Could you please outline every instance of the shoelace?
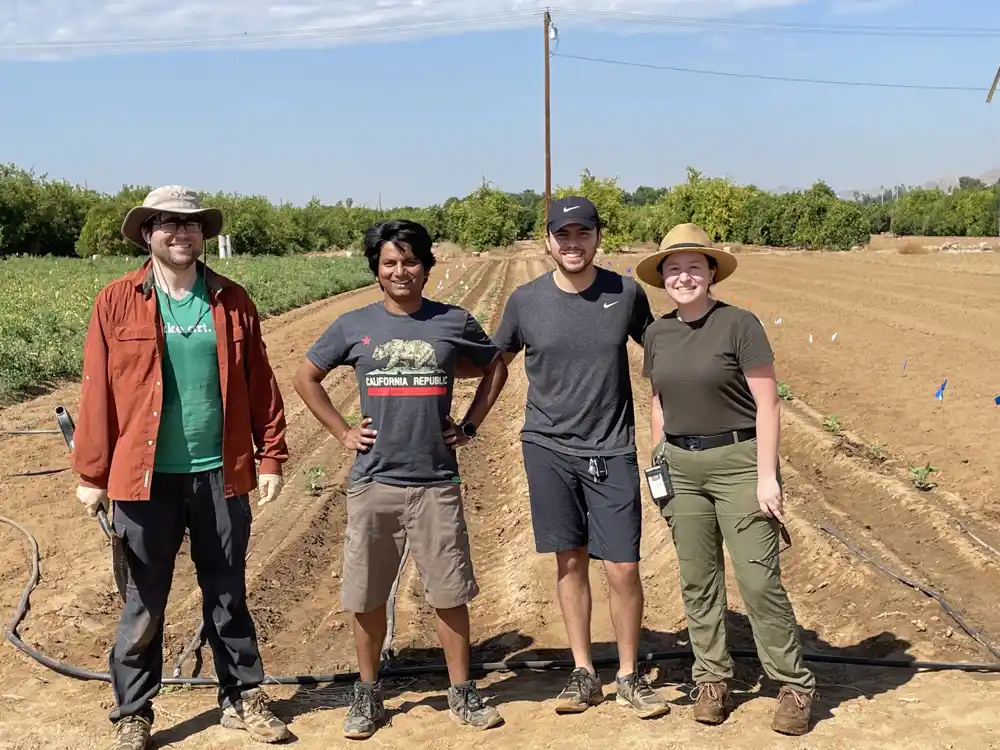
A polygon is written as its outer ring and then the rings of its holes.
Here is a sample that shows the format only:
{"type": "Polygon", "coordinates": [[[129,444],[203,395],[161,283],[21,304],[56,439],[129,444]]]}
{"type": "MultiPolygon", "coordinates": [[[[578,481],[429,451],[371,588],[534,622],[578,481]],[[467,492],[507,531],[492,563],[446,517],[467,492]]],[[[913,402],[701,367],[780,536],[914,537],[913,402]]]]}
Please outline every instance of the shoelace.
{"type": "Polygon", "coordinates": [[[258,692],[248,701],[244,702],[244,713],[257,714],[261,715],[264,719],[270,719],[272,716],[268,710],[267,699],[263,692],[258,692]]]}
{"type": "Polygon", "coordinates": [[[128,740],[141,736],[145,728],[145,724],[140,720],[136,718],[127,718],[119,723],[116,728],[118,736],[128,740]]]}
{"type": "Polygon", "coordinates": [[[701,683],[696,688],[694,697],[695,701],[700,700],[702,694],[707,694],[708,699],[718,702],[721,698],[721,691],[718,685],[714,683],[701,683]]]}
{"type": "Polygon", "coordinates": [[[807,697],[798,691],[786,687],[781,690],[782,695],[778,698],[783,701],[790,696],[798,708],[798,709],[803,710],[807,707],[808,702],[807,697]]]}
{"type": "Polygon", "coordinates": [[[357,696],[355,701],[351,708],[349,713],[354,715],[361,714],[365,719],[373,720],[375,715],[376,709],[373,691],[361,690],[357,696]]]}
{"type": "Polygon", "coordinates": [[[464,686],[455,688],[467,708],[472,712],[481,710],[485,705],[481,697],[475,687],[471,686],[464,686]]]}
{"type": "Polygon", "coordinates": [[[653,691],[645,677],[637,673],[633,673],[625,678],[625,685],[632,690],[633,693],[639,696],[644,696],[648,697],[653,691]]]}
{"type": "Polygon", "coordinates": [[[572,673],[567,687],[576,690],[581,693],[586,692],[590,679],[590,675],[584,670],[579,670],[572,673]]]}

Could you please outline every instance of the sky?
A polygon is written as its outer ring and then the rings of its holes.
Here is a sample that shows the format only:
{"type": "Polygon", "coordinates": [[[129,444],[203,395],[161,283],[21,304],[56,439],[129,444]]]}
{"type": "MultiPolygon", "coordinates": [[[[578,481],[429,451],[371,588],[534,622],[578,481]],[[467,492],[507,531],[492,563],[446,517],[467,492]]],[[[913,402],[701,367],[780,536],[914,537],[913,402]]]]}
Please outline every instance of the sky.
{"type": "MultiPolygon", "coordinates": [[[[372,206],[425,205],[468,194],[485,180],[507,191],[544,190],[543,2],[509,0],[5,0],[0,6],[0,161],[107,192],[129,185],[185,184],[200,190],[235,192],[303,205],[313,196],[328,204],[346,198],[372,206]]],[[[640,185],[667,186],[685,181],[687,167],[767,189],[807,187],[820,178],[839,191],[916,183],[949,175],[978,174],[1000,166],[1000,99],[984,102],[1000,61],[1000,4],[993,0],[575,0],[549,6],[557,31],[551,64],[552,186],[577,184],[583,168],[632,190],[640,185]],[[965,91],[880,88],[768,80],[681,72],[663,67],[781,77],[972,88],[965,91]],[[899,34],[899,26],[990,31],[994,34],[951,38],[899,34]],[[857,26],[890,27],[887,35],[858,34],[857,26]],[[839,33],[802,33],[807,27],[839,33]]]]}

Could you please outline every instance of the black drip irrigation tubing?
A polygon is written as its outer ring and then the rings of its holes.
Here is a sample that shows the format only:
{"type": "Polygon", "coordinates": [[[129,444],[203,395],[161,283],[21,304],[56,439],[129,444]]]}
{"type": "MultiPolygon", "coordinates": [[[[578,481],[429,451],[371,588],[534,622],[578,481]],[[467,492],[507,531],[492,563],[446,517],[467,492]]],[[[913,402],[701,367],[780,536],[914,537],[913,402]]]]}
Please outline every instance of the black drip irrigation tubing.
{"type": "MultiPolygon", "coordinates": [[[[0,516],[0,521],[21,532],[28,539],[31,549],[31,572],[14,615],[5,633],[5,639],[18,649],[42,665],[59,674],[80,680],[110,682],[110,674],[77,667],[51,658],[24,643],[18,633],[18,628],[29,610],[30,595],[40,579],[40,556],[37,541],[27,529],[11,519],[0,516]]],[[[831,654],[804,654],[804,660],[810,662],[846,665],[887,667],[914,670],[918,669],[1000,673],[1000,663],[988,664],[945,662],[926,662],[902,659],[895,660],[831,654]]],[[[572,669],[575,665],[572,660],[512,660],[471,664],[470,669],[473,673],[559,669],[572,669]]],[[[346,673],[265,677],[264,684],[283,685],[315,685],[354,682],[359,676],[356,672],[346,673]]],[[[447,666],[442,664],[386,666],[380,670],[380,676],[388,678],[442,674],[447,672],[447,666]]],[[[219,683],[214,677],[173,677],[161,679],[161,685],[197,687],[216,687],[219,683]]],[[[639,656],[640,661],[647,663],[688,658],[692,655],[689,649],[646,653],[639,656]]],[[[730,652],[733,657],[757,660],[759,655],[753,650],[734,649],[730,652]]],[[[616,656],[594,659],[594,667],[614,666],[619,662],[616,656]]]]}
{"type": "Polygon", "coordinates": [[[853,544],[833,529],[823,526],[822,530],[839,541],[852,552],[867,562],[895,579],[937,601],[944,611],[971,637],[1000,660],[1000,651],[986,640],[982,633],[967,623],[939,593],[911,579],[897,573],[889,569],[875,560],[868,554],[853,544]]]}

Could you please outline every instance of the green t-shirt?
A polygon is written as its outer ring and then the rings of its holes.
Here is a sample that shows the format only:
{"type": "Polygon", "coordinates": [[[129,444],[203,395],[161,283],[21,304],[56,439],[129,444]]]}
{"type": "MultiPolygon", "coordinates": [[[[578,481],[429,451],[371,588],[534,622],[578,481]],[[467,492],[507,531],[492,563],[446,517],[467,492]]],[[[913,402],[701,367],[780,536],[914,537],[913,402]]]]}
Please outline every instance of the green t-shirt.
{"type": "Polygon", "coordinates": [[[746,369],[773,361],[773,354],[761,322],[749,311],[718,301],[704,317],[689,323],[680,321],[675,310],[655,321],[647,328],[644,340],[643,375],[651,380],[653,391],[659,393],[664,417],[664,433],[677,436],[707,436],[754,427],[756,422],[756,405],[744,374],[746,369]]]}
{"type": "Polygon", "coordinates": [[[180,300],[172,298],[157,287],[157,296],[164,328],[165,350],[163,366],[163,404],[154,462],[154,471],[169,473],[191,473],[219,468],[222,464],[223,415],[216,338],[210,304],[203,276],[199,274],[194,288],[180,300]]]}

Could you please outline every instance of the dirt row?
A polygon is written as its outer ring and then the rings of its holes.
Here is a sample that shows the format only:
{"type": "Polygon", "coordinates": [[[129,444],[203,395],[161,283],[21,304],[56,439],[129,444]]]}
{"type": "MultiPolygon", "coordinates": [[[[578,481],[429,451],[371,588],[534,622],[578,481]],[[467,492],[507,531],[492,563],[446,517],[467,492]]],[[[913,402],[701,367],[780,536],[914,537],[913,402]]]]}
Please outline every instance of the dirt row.
{"type": "MultiPolygon", "coordinates": [[[[892,565],[932,580],[987,631],[997,626],[986,597],[974,595],[973,580],[994,587],[996,572],[969,539],[949,533],[948,516],[958,506],[934,507],[943,494],[925,495],[906,486],[905,466],[869,463],[855,455],[866,443],[861,434],[832,435],[820,426],[830,405],[807,396],[800,383],[811,377],[825,399],[843,385],[844,377],[828,370],[823,381],[812,358],[791,356],[791,325],[777,336],[769,324],[784,378],[799,397],[784,407],[782,452],[794,547],[782,556],[783,576],[802,626],[807,651],[833,654],[987,661],[993,657],[952,623],[936,603],[853,556],[821,528],[833,525],[892,565]]],[[[568,748],[573,747],[791,747],[992,748],[999,724],[988,677],[953,673],[916,675],[906,670],[815,665],[821,688],[816,729],[800,741],[775,736],[768,728],[775,692],[754,661],[738,661],[738,710],[722,728],[701,727],[690,720],[689,660],[661,662],[653,672],[657,685],[675,705],[672,717],[642,723],[610,702],[577,717],[556,717],[547,703],[562,687],[566,673],[497,673],[481,676],[481,685],[506,718],[505,726],[474,737],[446,721],[442,677],[388,681],[394,720],[369,743],[378,747],[458,748],[473,742],[484,747],[568,748]]],[[[309,415],[295,414],[288,427],[296,457],[283,499],[257,514],[250,564],[251,603],[260,630],[270,673],[354,669],[348,619],[337,604],[346,451],[313,429],[309,415]]],[[[519,356],[500,400],[475,441],[460,451],[460,463],[477,573],[483,593],[472,605],[474,662],[507,658],[567,658],[551,556],[535,555],[518,435],[527,385],[519,356]]],[[[111,585],[96,538],[82,541],[77,571],[67,563],[78,518],[49,520],[22,483],[18,499],[6,484],[3,499],[46,531],[45,586],[29,619],[40,624],[29,637],[97,666],[103,659],[117,604],[109,598],[107,615],[95,604],[111,585]],[[76,578],[87,594],[64,594],[76,578]],[[77,609],[58,615],[58,597],[77,609]],[[49,630],[64,643],[49,643],[49,630]]],[[[54,677],[7,650],[0,659],[0,748],[89,748],[105,744],[108,688],[54,677]],[[66,716],[64,705],[80,705],[81,715],[66,716]]],[[[642,651],[685,648],[687,640],[672,542],[644,488],[643,577],[646,599],[642,651]]],[[[429,295],[462,303],[493,329],[512,288],[552,268],[545,258],[523,248],[503,261],[452,262],[446,287],[429,295]]],[[[157,699],[159,744],[182,748],[244,748],[252,743],[217,727],[212,691],[170,690],[157,699]]],[[[271,688],[277,713],[289,721],[301,747],[339,747],[349,687],[271,688]]],[[[272,359],[290,363],[278,375],[292,414],[298,403],[288,381],[305,349],[335,315],[379,296],[367,291],[317,304],[317,312],[299,311],[286,329],[278,319],[266,334],[272,359]]],[[[441,662],[430,612],[411,568],[400,587],[395,645],[400,663],[441,662]]],[[[722,291],[726,299],[744,300],[769,323],[796,295],[764,288],[789,272],[788,255],[740,261],[745,285],[722,291]]],[[[603,572],[593,565],[595,657],[616,655],[603,572]]],[[[630,343],[640,462],[646,465],[650,449],[648,386],[640,377],[641,349],[630,343]]],[[[183,571],[178,571],[176,621],[171,638],[175,653],[196,621],[195,597],[182,594],[183,571]]],[[[733,646],[753,648],[752,634],[729,571],[730,635],[733,646]]],[[[788,315],[800,332],[826,319],[825,301],[804,299],[788,315]]],[[[327,381],[335,400],[347,411],[357,404],[353,377],[336,380],[327,381]]],[[[856,323],[858,334],[880,342],[887,336],[870,314],[856,323]]],[[[916,294],[889,270],[880,284],[898,297],[916,294]]],[[[454,413],[460,414],[475,390],[474,380],[457,386],[454,413]]],[[[987,517],[972,498],[960,500],[980,532],[987,517]]],[[[23,559],[6,547],[0,560],[23,575],[23,559]]],[[[662,292],[650,291],[651,302],[660,314],[669,307],[662,292]]],[[[31,483],[57,496],[62,478],[31,483]]],[[[866,428],[873,412],[861,410],[849,426],[866,428]]],[[[624,257],[613,261],[624,273],[637,259],[624,257]]],[[[887,296],[894,315],[906,301],[887,296]]],[[[602,672],[610,694],[614,668],[602,672]]],[[[57,449],[33,463],[59,460],[57,449]]],[[[3,601],[15,598],[4,582],[3,601]]],[[[434,274],[443,280],[445,263],[434,274]]]]}

